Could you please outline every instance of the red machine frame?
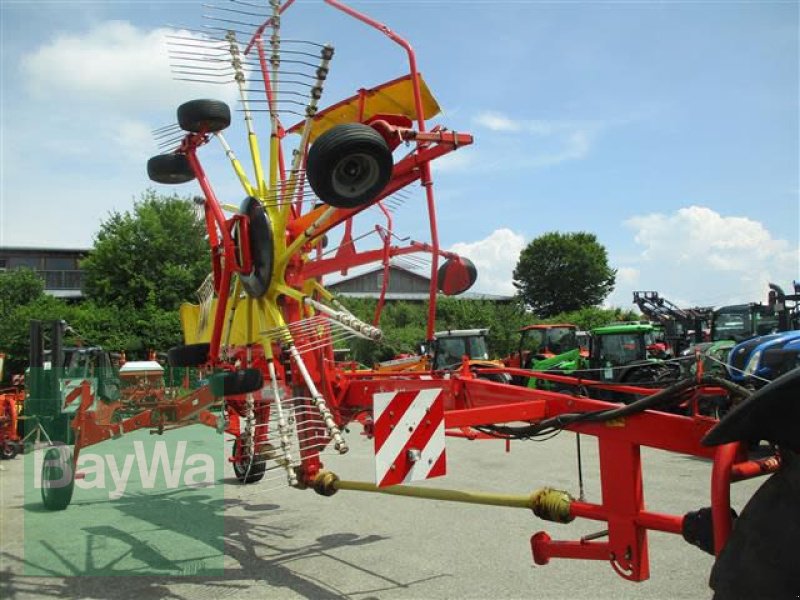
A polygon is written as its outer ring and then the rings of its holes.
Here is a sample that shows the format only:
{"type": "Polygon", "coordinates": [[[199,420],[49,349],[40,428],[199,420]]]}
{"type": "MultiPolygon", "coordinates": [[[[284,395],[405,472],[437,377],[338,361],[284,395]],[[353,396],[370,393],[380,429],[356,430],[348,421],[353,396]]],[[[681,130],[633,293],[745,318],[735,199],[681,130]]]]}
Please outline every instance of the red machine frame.
{"type": "MultiPolygon", "coordinates": [[[[569,501],[569,515],[607,523],[607,541],[585,538],[574,541],[556,541],[542,531],[530,538],[534,562],[544,565],[553,558],[576,558],[609,561],[616,572],[627,580],[642,581],[649,577],[648,529],[682,534],[685,517],[647,510],[644,500],[641,457],[642,446],[713,460],[710,503],[713,518],[714,550],[718,555],[731,530],[730,483],[777,470],[778,458],[750,461],[741,444],[728,444],[711,450],[700,442],[717,421],[694,412],[688,416],[646,410],[638,414],[610,422],[570,424],[565,429],[598,438],[603,502],[569,501]]],[[[340,428],[372,411],[374,395],[379,392],[442,389],[446,427],[452,436],[486,438],[476,427],[521,421],[531,423],[562,415],[609,410],[619,405],[590,398],[508,385],[478,378],[466,362],[461,370],[453,373],[360,371],[335,363],[330,345],[307,355],[308,369],[340,428]]],[[[430,244],[414,242],[403,248],[391,245],[391,217],[382,237],[383,247],[365,252],[343,251],[332,257],[293,261],[286,273],[287,284],[294,284],[378,260],[386,266],[391,257],[419,251],[430,253],[432,259],[427,334],[432,339],[435,321],[438,257],[456,258],[454,254],[440,250],[430,161],[474,141],[469,134],[426,128],[415,52],[409,43],[382,24],[336,0],[324,2],[386,35],[406,51],[416,110],[416,130],[399,118],[367,121],[393,148],[403,141],[415,144],[415,150],[395,164],[390,182],[370,204],[350,209],[339,208],[317,232],[317,238],[340,224],[346,224],[344,239],[352,239],[350,222],[356,214],[417,180],[425,189],[431,239],[430,244]]],[[[234,370],[233,362],[219,359],[225,312],[233,276],[251,271],[253,261],[246,241],[248,221],[241,214],[226,218],[196,153],[209,139],[203,132],[186,135],[178,152],[186,155],[205,196],[206,219],[213,259],[214,285],[218,298],[210,347],[211,366],[234,370]]],[[[116,424],[108,423],[98,413],[86,383],[80,391],[81,406],[73,425],[77,433],[75,460],[81,448],[141,427],[158,428],[191,420],[216,427],[217,419],[207,409],[220,401],[205,387],[116,424]]],[[[318,455],[305,454],[298,472],[300,486],[318,487],[323,467],[318,455]]],[[[290,243],[309,227],[326,208],[321,207],[302,215],[298,204],[285,233],[290,243]]],[[[540,378],[644,395],[653,394],[652,389],[598,383],[544,374],[540,378]]],[[[249,348],[236,349],[240,366],[264,368],[263,356],[249,348]]],[[[304,317],[305,309],[288,297],[281,307],[288,323],[304,317]]],[[[261,36],[269,22],[257,29],[246,50],[256,49],[262,66],[266,62],[261,36]]],[[[720,393],[709,384],[697,386],[689,403],[695,406],[700,395],[720,393]]],[[[489,371],[526,376],[531,372],[518,369],[498,369],[489,371]]],[[[280,7],[281,14],[294,2],[289,0],[280,7]]],[[[282,348],[275,344],[275,355],[280,356],[282,348]]]]}

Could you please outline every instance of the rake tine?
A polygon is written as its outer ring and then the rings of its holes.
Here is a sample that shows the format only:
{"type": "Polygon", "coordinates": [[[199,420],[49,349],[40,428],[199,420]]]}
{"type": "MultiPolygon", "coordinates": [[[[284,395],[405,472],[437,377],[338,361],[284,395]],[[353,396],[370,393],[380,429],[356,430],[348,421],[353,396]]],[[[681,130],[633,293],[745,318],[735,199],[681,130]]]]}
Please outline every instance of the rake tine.
{"type": "Polygon", "coordinates": [[[232,73],[210,73],[201,68],[193,68],[193,70],[187,70],[187,67],[181,66],[180,68],[170,70],[173,74],[202,77],[203,76],[210,78],[221,79],[227,79],[232,77],[232,73]]]}
{"type": "Polygon", "coordinates": [[[198,34],[204,36],[210,41],[224,43],[224,40],[220,38],[216,38],[209,35],[207,29],[215,30],[220,31],[227,31],[227,29],[217,28],[213,28],[206,26],[200,26],[203,28],[199,29],[189,27],[170,24],[166,25],[175,30],[198,34]]]}
{"type": "MultiPolygon", "coordinates": [[[[273,103],[277,104],[279,103],[283,105],[287,105],[287,104],[305,107],[307,103],[292,99],[286,98],[281,99],[277,98],[273,99],[273,103]]],[[[259,104],[267,103],[267,100],[255,99],[250,101],[259,104]]]]}
{"type": "Polygon", "coordinates": [[[224,53],[215,54],[196,52],[174,51],[168,51],[168,56],[177,60],[179,60],[213,62],[230,62],[229,56],[224,53]]]}
{"type": "MultiPolygon", "coordinates": [[[[298,116],[305,116],[304,113],[293,110],[285,109],[277,109],[272,111],[273,112],[281,114],[288,114],[298,116]]],[[[271,109],[251,109],[251,112],[256,113],[269,113],[271,109]]],[[[242,109],[236,109],[240,111],[242,109]]]]}
{"type": "Polygon", "coordinates": [[[194,47],[208,47],[224,49],[224,41],[222,40],[209,38],[201,38],[190,36],[186,36],[171,34],[166,34],[165,36],[167,40],[178,40],[176,41],[167,41],[168,45],[176,45],[194,47]]]}
{"type": "Polygon", "coordinates": [[[176,131],[180,130],[180,126],[176,123],[170,125],[159,128],[152,130],[152,134],[156,137],[164,137],[165,135],[169,135],[176,132],[176,131]]]}
{"type": "Polygon", "coordinates": [[[249,16],[257,17],[263,20],[270,18],[270,15],[261,13],[253,13],[225,7],[215,5],[207,4],[201,4],[202,7],[220,11],[249,16]]]}
{"type": "Polygon", "coordinates": [[[230,2],[235,4],[239,4],[255,8],[263,8],[263,6],[258,4],[254,4],[250,2],[247,2],[243,0],[229,0],[230,2]]]}
{"type": "Polygon", "coordinates": [[[257,28],[259,26],[257,24],[234,20],[230,19],[226,19],[215,15],[203,14],[202,17],[208,19],[213,22],[225,23],[247,27],[257,28]]]}
{"type": "Polygon", "coordinates": [[[153,129],[154,132],[161,131],[169,129],[171,129],[179,127],[179,124],[176,122],[172,123],[170,123],[157,128],[153,129]]]}
{"type": "Polygon", "coordinates": [[[164,152],[171,152],[180,148],[180,143],[183,138],[180,139],[173,142],[164,142],[158,145],[158,149],[164,152]]]}
{"type": "MultiPolygon", "coordinates": [[[[291,85],[302,86],[308,88],[314,87],[312,83],[300,81],[284,79],[281,79],[281,83],[285,85],[291,85]]],[[[265,89],[247,89],[246,91],[249,93],[265,94],[265,89]]]]}
{"type": "MultiPolygon", "coordinates": [[[[278,95],[286,95],[297,96],[305,98],[309,97],[307,92],[302,92],[291,90],[281,90],[278,95]]],[[[258,102],[263,102],[267,100],[258,100],[258,102]]],[[[281,83],[286,83],[282,81],[281,83]]]]}
{"type": "Polygon", "coordinates": [[[160,145],[167,145],[180,142],[185,137],[185,133],[181,132],[174,132],[170,137],[156,138],[156,142],[160,145]]]}
{"type": "Polygon", "coordinates": [[[233,81],[232,79],[223,81],[216,81],[197,78],[173,77],[173,80],[178,81],[182,81],[194,83],[210,84],[217,85],[226,85],[232,83],[233,81]]]}
{"type": "MultiPolygon", "coordinates": [[[[220,72],[226,71],[227,72],[233,72],[233,68],[229,64],[222,66],[201,65],[185,64],[176,64],[172,67],[178,68],[199,70],[203,71],[220,72]]],[[[182,60],[192,60],[196,61],[207,62],[201,59],[179,59],[182,60]]],[[[220,62],[228,62],[226,61],[217,61],[220,62]]]]}

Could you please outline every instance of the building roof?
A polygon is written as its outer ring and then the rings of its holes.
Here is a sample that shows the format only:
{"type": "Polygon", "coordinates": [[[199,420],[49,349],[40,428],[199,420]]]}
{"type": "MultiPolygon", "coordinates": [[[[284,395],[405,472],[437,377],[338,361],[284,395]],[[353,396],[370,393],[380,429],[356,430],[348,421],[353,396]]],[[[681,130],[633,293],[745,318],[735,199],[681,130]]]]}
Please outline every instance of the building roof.
{"type": "MultiPolygon", "coordinates": [[[[347,282],[356,280],[371,274],[383,271],[384,267],[381,265],[375,267],[341,279],[340,279],[325,285],[329,288],[333,288],[340,284],[347,282]]],[[[396,264],[390,264],[389,270],[400,271],[422,280],[429,282],[431,278],[396,264]]]]}
{"type": "MultiPolygon", "coordinates": [[[[375,273],[383,271],[383,266],[378,266],[349,277],[341,279],[326,285],[328,289],[344,297],[378,299],[381,291],[343,292],[336,289],[339,284],[356,280],[375,273]]],[[[499,301],[511,301],[514,296],[481,293],[468,291],[455,296],[460,299],[499,301]]],[[[386,292],[385,300],[399,300],[422,301],[428,300],[429,292],[386,292]]],[[[431,278],[396,264],[390,264],[390,270],[400,271],[424,281],[428,285],[431,278]]],[[[444,296],[440,292],[439,297],[444,296]]]]}
{"type": "Polygon", "coordinates": [[[37,253],[88,253],[93,250],[90,248],[67,248],[45,247],[38,247],[32,246],[28,247],[24,246],[0,246],[0,252],[14,252],[37,253]]]}
{"type": "MultiPolygon", "coordinates": [[[[504,295],[488,294],[473,292],[465,292],[454,297],[459,299],[476,300],[505,301],[510,301],[515,297],[504,295]]],[[[407,293],[399,292],[387,292],[385,296],[385,300],[402,300],[423,301],[429,299],[429,294],[425,293],[411,292],[407,293]]],[[[380,292],[336,292],[339,296],[355,298],[369,298],[378,299],[380,296],[380,292]]],[[[438,293],[438,298],[447,297],[444,294],[438,293]]]]}

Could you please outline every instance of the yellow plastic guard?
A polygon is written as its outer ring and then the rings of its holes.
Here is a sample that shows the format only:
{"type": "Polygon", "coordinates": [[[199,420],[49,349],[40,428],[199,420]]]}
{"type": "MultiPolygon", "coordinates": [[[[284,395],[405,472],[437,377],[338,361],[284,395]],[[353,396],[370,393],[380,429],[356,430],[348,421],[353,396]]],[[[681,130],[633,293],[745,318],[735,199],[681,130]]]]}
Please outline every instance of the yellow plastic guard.
{"type": "MultiPolygon", "coordinates": [[[[362,120],[366,121],[374,115],[383,114],[403,115],[415,122],[416,114],[411,78],[410,74],[364,91],[364,111],[362,120]]],[[[310,142],[333,126],[345,123],[358,122],[361,95],[357,94],[317,113],[311,127],[310,142]]],[[[431,119],[442,111],[420,73],[419,77],[424,115],[425,120],[431,119]]],[[[289,128],[288,133],[301,133],[304,121],[289,128]]]]}
{"type": "MultiPolygon", "coordinates": [[[[204,327],[200,329],[200,306],[188,303],[184,303],[180,306],[179,313],[185,344],[206,343],[210,342],[213,324],[213,317],[217,304],[216,297],[212,302],[209,315],[204,327]]],[[[236,312],[234,317],[230,339],[230,345],[244,345],[257,342],[256,339],[248,339],[247,314],[243,302],[236,312]]],[[[253,310],[252,315],[252,322],[250,330],[256,338],[260,330],[257,311],[253,310]]],[[[226,327],[228,315],[225,315],[225,321],[226,327]]]]}

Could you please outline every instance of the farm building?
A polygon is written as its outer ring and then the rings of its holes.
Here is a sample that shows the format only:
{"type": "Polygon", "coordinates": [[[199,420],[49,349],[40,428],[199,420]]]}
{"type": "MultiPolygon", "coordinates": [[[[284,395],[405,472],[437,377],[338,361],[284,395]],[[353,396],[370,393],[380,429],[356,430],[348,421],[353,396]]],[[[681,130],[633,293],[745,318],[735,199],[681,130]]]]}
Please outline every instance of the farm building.
{"type": "MultiPolygon", "coordinates": [[[[416,301],[421,302],[428,299],[430,281],[430,277],[397,265],[391,265],[389,269],[389,281],[386,296],[386,301],[416,301]]],[[[378,298],[383,285],[384,271],[381,266],[356,275],[331,283],[326,283],[326,287],[332,292],[344,297],[365,298],[378,298]]],[[[508,302],[512,301],[512,296],[477,293],[468,291],[457,296],[461,299],[476,300],[488,300],[498,302],[508,302]]]]}

